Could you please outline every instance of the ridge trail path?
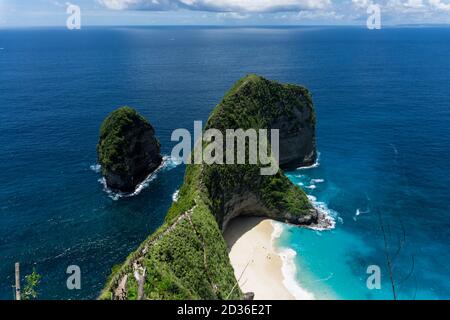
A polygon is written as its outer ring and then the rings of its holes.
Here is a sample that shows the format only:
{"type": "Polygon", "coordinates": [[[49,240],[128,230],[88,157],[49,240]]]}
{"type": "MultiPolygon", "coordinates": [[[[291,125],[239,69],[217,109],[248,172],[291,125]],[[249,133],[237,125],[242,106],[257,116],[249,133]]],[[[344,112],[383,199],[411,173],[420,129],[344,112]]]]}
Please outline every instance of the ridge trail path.
{"type": "MultiPolygon", "coordinates": [[[[144,275],[142,278],[137,279],[138,282],[145,281],[145,270],[140,263],[143,258],[143,256],[149,252],[150,248],[163,238],[166,235],[172,231],[183,221],[187,219],[202,243],[204,255],[204,260],[205,268],[208,274],[208,277],[211,283],[209,272],[207,267],[206,258],[205,245],[203,237],[198,233],[191,219],[191,216],[195,209],[196,209],[197,205],[194,205],[193,207],[178,217],[177,220],[168,227],[159,235],[144,246],[144,247],[140,252],[139,256],[130,262],[133,266],[133,273],[140,275],[142,270],[144,275]]],[[[120,280],[119,280],[117,288],[114,291],[114,300],[126,300],[127,296],[127,288],[128,274],[124,274],[120,280]]],[[[212,287],[216,290],[215,286],[212,287]]]]}

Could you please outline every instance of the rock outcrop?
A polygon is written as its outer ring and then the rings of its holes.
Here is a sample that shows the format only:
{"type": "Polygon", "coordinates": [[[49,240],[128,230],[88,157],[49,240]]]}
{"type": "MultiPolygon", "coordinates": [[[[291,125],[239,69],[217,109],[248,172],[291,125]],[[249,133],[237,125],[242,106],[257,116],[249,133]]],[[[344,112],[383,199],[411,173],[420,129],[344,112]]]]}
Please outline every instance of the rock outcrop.
{"type": "MultiPolygon", "coordinates": [[[[136,270],[147,270],[144,298],[151,299],[248,299],[252,296],[241,292],[229,261],[226,243],[222,235],[229,221],[238,216],[262,216],[298,225],[308,225],[320,224],[321,216],[314,208],[303,191],[289,180],[280,169],[273,175],[261,175],[262,164],[215,164],[187,165],[184,183],[180,189],[178,200],[173,203],[166,216],[164,224],[133,253],[122,266],[114,271],[101,295],[100,299],[116,299],[116,288],[128,280],[126,299],[136,299],[138,286],[133,277],[136,270]]],[[[238,81],[210,115],[205,129],[219,129],[225,137],[226,129],[280,129],[280,141],[281,167],[309,165],[316,160],[315,139],[315,115],[309,91],[301,86],[280,84],[255,75],[249,75],[238,81]]],[[[210,143],[203,141],[204,147],[210,143]]]]}
{"type": "MultiPolygon", "coordinates": [[[[205,129],[220,129],[225,137],[226,129],[279,129],[280,168],[295,168],[311,164],[316,161],[316,147],[315,132],[316,120],[311,96],[306,88],[297,85],[283,84],[265,79],[256,75],[250,75],[238,81],[212,113],[208,121],[205,129]]],[[[213,199],[213,211],[220,226],[223,231],[231,219],[241,215],[262,216],[299,225],[308,225],[318,223],[318,213],[312,206],[302,190],[292,184],[286,176],[280,171],[272,176],[262,176],[259,172],[259,166],[253,165],[214,165],[205,166],[203,170],[203,181],[211,199],[213,199]]]]}
{"type": "Polygon", "coordinates": [[[103,175],[109,188],[115,191],[130,193],[134,191],[137,185],[144,181],[150,174],[160,166],[162,159],[160,152],[160,145],[155,136],[155,132],[150,123],[133,109],[129,107],[122,107],[111,113],[104,121],[101,127],[99,143],[97,147],[99,164],[101,165],[103,175]]]}

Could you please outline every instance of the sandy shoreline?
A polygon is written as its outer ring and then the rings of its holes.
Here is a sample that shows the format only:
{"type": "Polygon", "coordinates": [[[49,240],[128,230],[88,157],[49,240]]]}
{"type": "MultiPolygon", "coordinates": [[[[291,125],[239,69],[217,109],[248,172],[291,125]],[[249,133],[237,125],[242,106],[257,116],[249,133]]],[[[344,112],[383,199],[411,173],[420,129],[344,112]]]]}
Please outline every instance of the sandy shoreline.
{"type": "Polygon", "coordinates": [[[269,219],[246,217],[239,217],[230,222],[223,236],[228,244],[230,260],[235,272],[235,275],[243,292],[254,292],[256,300],[282,300],[305,299],[313,299],[312,295],[298,286],[293,279],[293,273],[290,278],[287,274],[293,266],[290,265],[288,257],[281,251],[281,255],[276,251],[272,244],[272,239],[274,232],[273,221],[269,219]]]}

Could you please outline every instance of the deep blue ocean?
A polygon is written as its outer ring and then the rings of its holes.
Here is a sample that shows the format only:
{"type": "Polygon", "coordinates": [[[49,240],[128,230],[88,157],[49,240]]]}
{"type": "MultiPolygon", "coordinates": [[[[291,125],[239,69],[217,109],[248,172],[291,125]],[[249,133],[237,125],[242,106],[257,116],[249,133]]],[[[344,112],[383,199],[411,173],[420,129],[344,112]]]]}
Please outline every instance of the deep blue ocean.
{"type": "Polygon", "coordinates": [[[138,196],[114,201],[103,189],[98,174],[90,167],[96,164],[96,147],[100,123],[114,109],[123,105],[131,105],[151,121],[162,144],[163,154],[168,155],[174,143],[170,141],[171,132],[177,128],[193,129],[193,120],[206,120],[210,112],[236,80],[248,73],[257,73],[271,79],[306,85],[312,92],[318,119],[317,136],[320,159],[318,168],[288,172],[292,181],[302,186],[316,203],[336,217],[335,230],[319,232],[288,227],[279,240],[280,244],[296,251],[297,279],[318,298],[391,299],[380,219],[385,227],[389,249],[393,256],[401,242],[402,246],[394,262],[394,274],[400,299],[450,299],[450,193],[450,28],[388,28],[377,31],[354,27],[252,28],[185,27],[133,27],[87,28],[77,31],[58,29],[0,29],[0,300],[13,297],[14,263],[21,262],[23,276],[35,268],[43,277],[38,293],[42,299],[91,299],[97,297],[112,267],[120,262],[161,224],[175,192],[183,182],[183,165],[165,167],[138,196]],[[80,265],[82,290],[69,291],[66,287],[68,265],[80,265]],[[368,265],[379,265],[382,270],[382,290],[367,290],[368,265]]]}

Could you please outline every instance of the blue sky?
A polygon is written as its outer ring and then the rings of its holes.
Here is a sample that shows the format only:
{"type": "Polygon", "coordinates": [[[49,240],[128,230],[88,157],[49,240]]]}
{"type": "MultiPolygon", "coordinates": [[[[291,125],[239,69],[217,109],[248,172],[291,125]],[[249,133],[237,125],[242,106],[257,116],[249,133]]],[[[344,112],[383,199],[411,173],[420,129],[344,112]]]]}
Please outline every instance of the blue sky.
{"type": "Polygon", "coordinates": [[[0,27],[59,26],[64,27],[67,19],[66,8],[71,3],[80,6],[82,15],[82,26],[95,25],[309,25],[313,24],[346,25],[364,25],[368,15],[366,11],[370,4],[378,4],[381,8],[382,23],[386,25],[412,23],[443,23],[450,24],[450,0],[75,0],[68,2],[61,0],[0,0],[0,27]]]}

